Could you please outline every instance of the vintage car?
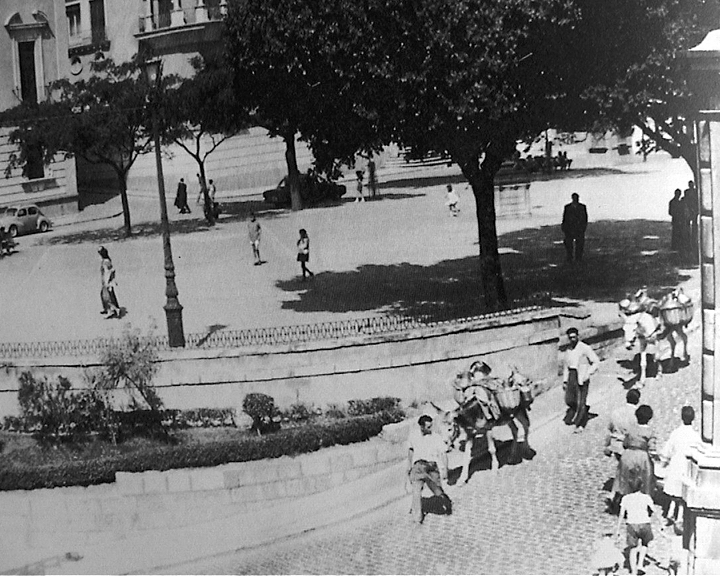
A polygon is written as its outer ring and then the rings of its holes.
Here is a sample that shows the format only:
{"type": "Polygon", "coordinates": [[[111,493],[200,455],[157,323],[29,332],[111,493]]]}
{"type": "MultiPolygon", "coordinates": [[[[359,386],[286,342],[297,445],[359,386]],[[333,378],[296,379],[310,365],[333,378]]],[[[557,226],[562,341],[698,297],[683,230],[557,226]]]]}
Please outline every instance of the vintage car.
{"type": "MultiPolygon", "coordinates": [[[[312,174],[300,174],[300,194],[303,201],[306,205],[316,204],[324,200],[336,200],[342,197],[346,192],[346,187],[324,179],[312,174]]],[[[280,182],[276,188],[264,191],[263,196],[264,201],[276,207],[290,206],[291,202],[290,195],[290,189],[287,180],[285,176],[280,182]]]]}
{"type": "Polygon", "coordinates": [[[52,226],[52,222],[44,215],[36,205],[32,204],[18,204],[18,205],[7,207],[0,215],[0,225],[13,238],[19,235],[35,232],[45,232],[52,226]]]}

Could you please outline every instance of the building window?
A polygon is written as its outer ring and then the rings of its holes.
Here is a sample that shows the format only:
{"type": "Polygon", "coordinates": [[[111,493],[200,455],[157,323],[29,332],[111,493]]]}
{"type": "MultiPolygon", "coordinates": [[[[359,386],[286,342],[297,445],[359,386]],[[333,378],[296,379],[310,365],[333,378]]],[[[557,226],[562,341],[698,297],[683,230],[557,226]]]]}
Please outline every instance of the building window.
{"type": "Polygon", "coordinates": [[[38,103],[35,62],[35,41],[29,42],[18,42],[18,48],[20,75],[20,85],[21,99],[25,102],[38,103]]]}
{"type": "Polygon", "coordinates": [[[66,5],[66,13],[68,24],[68,30],[71,42],[75,39],[82,37],[81,16],[81,8],[79,3],[66,5]]]}
{"type": "Polygon", "coordinates": [[[106,29],[104,7],[104,0],[90,0],[90,17],[91,21],[92,43],[96,44],[104,42],[106,39],[106,29]]]}

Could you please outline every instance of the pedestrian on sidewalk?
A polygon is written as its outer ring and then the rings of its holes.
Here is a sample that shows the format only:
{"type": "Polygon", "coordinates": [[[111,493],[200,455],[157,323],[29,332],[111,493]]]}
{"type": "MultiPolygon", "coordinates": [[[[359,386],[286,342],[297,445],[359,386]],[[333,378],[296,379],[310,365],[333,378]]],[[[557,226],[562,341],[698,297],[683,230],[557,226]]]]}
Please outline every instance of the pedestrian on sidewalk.
{"type": "Polygon", "coordinates": [[[307,267],[307,263],[309,260],[309,248],[310,244],[309,237],[305,229],[299,229],[299,238],[297,242],[297,261],[300,262],[302,275],[302,280],[305,281],[307,276],[312,277],[315,275],[307,267]]]}
{"type": "Polygon", "coordinates": [[[677,523],[684,508],[684,503],[682,497],[683,479],[686,469],[687,456],[693,446],[702,443],[700,435],[692,426],[695,416],[695,412],[692,406],[684,406],[681,410],[681,416],[682,424],[671,433],[660,453],[660,460],[667,464],[663,489],[663,491],[670,500],[667,509],[663,512],[668,524],[677,523]],[[673,511],[671,515],[670,511],[671,507],[673,511]]]}
{"type": "Polygon", "coordinates": [[[369,175],[368,180],[368,185],[370,190],[370,194],[371,198],[375,199],[377,195],[378,186],[376,169],[376,165],[373,159],[371,158],[368,163],[368,171],[369,175]]]}
{"type": "Polygon", "coordinates": [[[627,431],[623,445],[624,449],[618,464],[616,480],[617,491],[623,496],[631,493],[636,479],[640,481],[640,489],[644,494],[653,495],[655,480],[653,458],[656,454],[656,436],[654,430],[649,424],[653,416],[653,409],[647,405],[642,405],[635,411],[636,423],[627,431]]]}
{"type": "Polygon", "coordinates": [[[575,425],[574,433],[581,433],[587,424],[589,408],[587,404],[587,399],[591,376],[598,370],[600,360],[592,348],[579,339],[579,333],[577,328],[571,327],[566,332],[569,344],[563,355],[563,388],[565,392],[565,402],[568,407],[563,421],[568,425],[575,425]]]}
{"type": "Polygon", "coordinates": [[[364,175],[362,170],[358,170],[356,173],[356,177],[357,179],[356,184],[357,196],[355,202],[364,202],[363,180],[364,175]]]}
{"type": "Polygon", "coordinates": [[[588,221],[588,217],[586,205],[579,202],[579,196],[576,192],[571,195],[571,203],[565,205],[562,220],[561,229],[564,234],[564,243],[566,251],[566,262],[582,261],[584,249],[585,237],[588,221]]]}
{"type": "Polygon", "coordinates": [[[257,220],[255,214],[251,212],[250,216],[250,220],[248,224],[248,233],[252,249],[255,262],[254,265],[261,265],[262,263],[259,250],[261,233],[261,225],[257,220]]]}
{"type": "Polygon", "coordinates": [[[204,201],[206,194],[207,190],[207,186],[205,182],[199,172],[196,175],[198,182],[199,190],[196,202],[197,205],[204,201]]]}
{"type": "Polygon", "coordinates": [[[98,251],[101,257],[101,301],[103,308],[101,312],[107,319],[120,317],[121,311],[116,295],[115,290],[116,286],[115,271],[107,249],[102,245],[98,251]]]}
{"type": "Polygon", "coordinates": [[[641,490],[642,482],[638,477],[631,485],[631,492],[622,498],[615,537],[619,537],[621,523],[624,517],[626,521],[628,556],[631,574],[638,574],[638,570],[643,570],[648,545],[654,538],[650,522],[650,517],[653,512],[653,502],[650,496],[641,490]]]}
{"type": "Polygon", "coordinates": [[[685,252],[686,248],[686,243],[687,215],[685,202],[681,197],[682,191],[678,188],[674,192],[674,197],[669,203],[668,208],[668,212],[671,217],[671,251],[685,252]]]}
{"type": "MultiPolygon", "coordinates": [[[[605,444],[605,455],[613,457],[618,464],[624,449],[624,441],[628,431],[631,429],[636,422],[635,412],[638,406],[641,394],[639,390],[632,388],[626,394],[626,403],[612,412],[608,426],[608,433],[605,444]]],[[[618,490],[617,476],[614,480],[612,489],[613,495],[611,500],[608,504],[608,511],[612,514],[619,514],[620,501],[622,496],[618,490]]]]}
{"type": "Polygon", "coordinates": [[[422,507],[422,490],[425,485],[432,491],[435,496],[441,498],[444,513],[450,514],[452,510],[452,502],[443,489],[442,484],[447,481],[448,472],[446,446],[441,437],[432,431],[432,418],[428,415],[422,415],[418,420],[419,429],[414,429],[411,433],[408,440],[408,464],[407,471],[412,490],[412,499],[411,512],[414,522],[421,524],[424,518],[422,507]]]}
{"type": "Polygon", "coordinates": [[[182,177],[178,184],[174,205],[178,208],[180,214],[190,213],[191,211],[187,203],[187,186],[182,177]]]}
{"type": "Polygon", "coordinates": [[[699,204],[698,192],[693,181],[688,181],[688,187],[683,194],[683,199],[685,204],[686,214],[688,221],[688,231],[689,247],[691,252],[691,256],[696,257],[698,244],[698,226],[699,204]]]}
{"type": "Polygon", "coordinates": [[[451,184],[448,184],[447,187],[446,204],[449,208],[450,212],[452,216],[457,217],[460,211],[458,206],[459,198],[457,194],[453,189],[451,184]]]}

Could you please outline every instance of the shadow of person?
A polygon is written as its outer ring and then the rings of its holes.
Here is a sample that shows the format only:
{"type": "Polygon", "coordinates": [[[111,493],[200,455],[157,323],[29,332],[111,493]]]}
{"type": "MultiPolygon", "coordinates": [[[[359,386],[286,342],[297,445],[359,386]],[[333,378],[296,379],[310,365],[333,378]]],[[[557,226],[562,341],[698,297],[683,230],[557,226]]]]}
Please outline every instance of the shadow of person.
{"type": "Polygon", "coordinates": [[[422,509],[424,515],[430,514],[441,515],[450,515],[452,512],[451,507],[448,507],[447,502],[448,502],[447,497],[431,495],[433,496],[422,498],[422,509]]]}

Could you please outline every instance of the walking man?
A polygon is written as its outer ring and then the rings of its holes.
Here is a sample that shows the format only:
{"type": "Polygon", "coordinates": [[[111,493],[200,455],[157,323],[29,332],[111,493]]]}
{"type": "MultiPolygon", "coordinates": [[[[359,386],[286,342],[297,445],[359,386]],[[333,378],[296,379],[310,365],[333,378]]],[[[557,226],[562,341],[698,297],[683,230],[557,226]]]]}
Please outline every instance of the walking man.
{"type": "Polygon", "coordinates": [[[668,212],[671,217],[671,224],[672,228],[671,237],[671,250],[676,251],[684,251],[685,247],[685,232],[687,221],[687,216],[685,203],[681,196],[681,191],[679,188],[674,191],[674,197],[669,203],[668,208],[668,212]]]}
{"type": "Polygon", "coordinates": [[[572,201],[564,207],[561,229],[565,236],[564,243],[566,251],[566,260],[569,262],[582,260],[585,240],[585,234],[588,222],[588,218],[586,206],[579,202],[579,196],[576,192],[571,195],[572,201]]]}
{"type": "Polygon", "coordinates": [[[571,327],[566,332],[569,342],[568,347],[564,353],[563,362],[563,387],[565,391],[565,402],[568,407],[564,420],[567,425],[575,425],[574,433],[581,433],[585,428],[588,417],[587,399],[590,381],[590,377],[599,369],[599,358],[590,346],[580,341],[577,328],[571,327]]]}
{"type": "Polygon", "coordinates": [[[116,296],[115,289],[117,285],[115,275],[115,270],[106,248],[102,245],[98,251],[101,258],[101,301],[103,309],[101,312],[105,318],[120,318],[121,314],[121,310],[116,296]]]}
{"type": "Polygon", "coordinates": [[[457,194],[453,189],[451,184],[447,184],[446,204],[449,208],[450,212],[452,216],[458,216],[460,210],[458,206],[459,198],[457,194]]]}
{"type": "Polygon", "coordinates": [[[432,418],[428,415],[423,415],[418,419],[419,429],[411,432],[408,442],[408,474],[412,489],[412,502],[411,513],[415,522],[421,524],[424,518],[422,510],[422,488],[426,484],[434,495],[442,499],[444,512],[449,515],[452,510],[452,502],[442,488],[442,482],[447,480],[447,449],[442,439],[432,432],[432,418]]]}
{"type": "Polygon", "coordinates": [[[355,202],[364,202],[363,181],[363,171],[359,170],[356,173],[356,177],[357,179],[356,184],[357,196],[355,202]]]}
{"type": "Polygon", "coordinates": [[[262,262],[259,249],[261,233],[261,228],[260,224],[256,219],[255,213],[251,213],[248,225],[248,233],[252,248],[255,261],[253,265],[260,265],[262,262]]]}
{"type": "Polygon", "coordinates": [[[185,183],[183,178],[181,178],[178,184],[176,196],[174,204],[179,210],[181,214],[192,212],[191,211],[187,203],[187,186],[185,183]]]}

